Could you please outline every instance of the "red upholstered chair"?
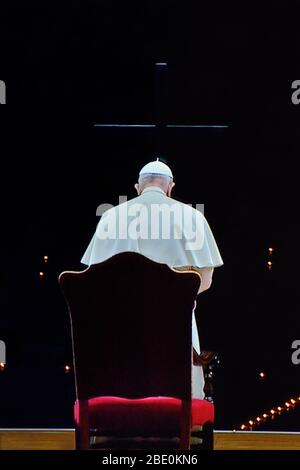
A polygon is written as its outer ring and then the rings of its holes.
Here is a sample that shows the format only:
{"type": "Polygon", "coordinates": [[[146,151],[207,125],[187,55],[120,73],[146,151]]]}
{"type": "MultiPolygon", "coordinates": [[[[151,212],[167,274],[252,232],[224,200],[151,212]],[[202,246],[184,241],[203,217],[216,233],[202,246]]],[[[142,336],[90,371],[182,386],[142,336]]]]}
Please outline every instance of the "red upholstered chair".
{"type": "MultiPolygon", "coordinates": [[[[192,311],[200,283],[200,276],[193,272],[177,273],[164,264],[156,263],[138,254],[132,253],[122,253],[80,272],[63,272],[58,279],[70,311],[77,399],[75,405],[76,443],[78,449],[87,449],[93,446],[109,449],[150,448],[171,448],[190,449],[191,431],[202,440],[207,435],[208,447],[212,448],[212,428],[214,417],[214,405],[208,400],[191,399],[192,327],[192,311]]],[[[194,360],[200,364],[202,359],[195,356],[194,360]]]]}

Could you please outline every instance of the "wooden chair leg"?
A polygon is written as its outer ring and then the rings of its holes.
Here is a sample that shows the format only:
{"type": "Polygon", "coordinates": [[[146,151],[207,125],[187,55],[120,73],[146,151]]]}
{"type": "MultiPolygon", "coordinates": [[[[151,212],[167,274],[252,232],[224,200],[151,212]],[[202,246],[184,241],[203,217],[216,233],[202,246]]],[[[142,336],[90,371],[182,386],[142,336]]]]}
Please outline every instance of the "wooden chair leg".
{"type": "Polygon", "coordinates": [[[80,429],[78,425],[79,424],[76,424],[75,431],[75,446],[76,450],[80,450],[80,429]]]}
{"type": "Polygon", "coordinates": [[[191,400],[182,400],[181,410],[180,425],[180,442],[179,449],[182,450],[190,450],[191,420],[191,400]]]}
{"type": "Polygon", "coordinates": [[[89,437],[90,437],[89,421],[88,406],[88,401],[84,400],[78,400],[79,412],[79,427],[76,433],[76,446],[78,446],[79,450],[88,450],[90,447],[89,437]]]}
{"type": "Polygon", "coordinates": [[[202,432],[203,438],[203,443],[202,448],[205,450],[214,450],[214,431],[213,424],[211,423],[205,423],[203,427],[203,434],[202,432]]]}

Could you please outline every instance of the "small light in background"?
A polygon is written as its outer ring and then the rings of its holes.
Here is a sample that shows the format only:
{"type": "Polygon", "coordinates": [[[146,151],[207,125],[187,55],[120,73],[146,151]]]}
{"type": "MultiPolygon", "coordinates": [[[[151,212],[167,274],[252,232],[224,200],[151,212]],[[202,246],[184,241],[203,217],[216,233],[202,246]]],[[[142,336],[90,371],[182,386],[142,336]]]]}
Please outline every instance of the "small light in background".
{"type": "Polygon", "coordinates": [[[275,410],[273,409],[270,410],[271,415],[274,415],[275,414],[275,410]]]}
{"type": "Polygon", "coordinates": [[[278,406],[277,409],[278,411],[282,411],[282,407],[278,406]]]}
{"type": "Polygon", "coordinates": [[[45,274],[43,273],[45,272],[40,271],[39,274],[40,279],[43,279],[45,274]]]}
{"type": "Polygon", "coordinates": [[[253,426],[254,422],[251,420],[249,420],[250,427],[251,426],[253,426]]]}
{"type": "Polygon", "coordinates": [[[291,406],[289,402],[285,402],[285,406],[288,408],[291,406]]]}
{"type": "Polygon", "coordinates": [[[49,262],[48,261],[48,257],[46,254],[43,258],[45,263],[49,262]]]}
{"type": "Polygon", "coordinates": [[[270,261],[268,261],[268,269],[271,270],[272,270],[273,263],[270,261]]]}
{"type": "Polygon", "coordinates": [[[270,247],[269,248],[268,250],[270,255],[272,255],[274,252],[274,248],[270,247]]]}
{"type": "Polygon", "coordinates": [[[266,375],[264,372],[260,372],[259,377],[260,375],[260,379],[265,379],[266,375]]]}
{"type": "Polygon", "coordinates": [[[259,418],[258,416],[256,419],[257,422],[260,422],[261,420],[260,416],[259,418]]]}
{"type": "Polygon", "coordinates": [[[0,371],[4,371],[5,367],[5,363],[1,362],[0,365],[0,371]]]}
{"type": "Polygon", "coordinates": [[[264,420],[265,419],[269,416],[265,413],[263,415],[264,420]]]}
{"type": "Polygon", "coordinates": [[[71,369],[71,366],[67,365],[66,364],[64,368],[65,372],[65,373],[69,373],[71,369]]]}
{"type": "Polygon", "coordinates": [[[244,430],[246,427],[243,423],[241,426],[241,430],[244,430]]]}
{"type": "Polygon", "coordinates": [[[290,400],[293,405],[297,402],[293,399],[290,400]]]}

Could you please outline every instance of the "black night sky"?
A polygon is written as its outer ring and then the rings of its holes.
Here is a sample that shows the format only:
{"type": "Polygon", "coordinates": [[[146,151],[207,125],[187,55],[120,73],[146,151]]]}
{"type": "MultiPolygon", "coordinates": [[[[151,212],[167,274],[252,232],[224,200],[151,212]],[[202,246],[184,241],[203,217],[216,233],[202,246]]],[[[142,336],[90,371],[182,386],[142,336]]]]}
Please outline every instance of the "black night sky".
{"type": "MultiPolygon", "coordinates": [[[[75,395],[73,375],[63,371],[72,358],[68,313],[57,283],[58,274],[64,270],[84,268],[79,262],[97,224],[96,207],[103,202],[117,204],[119,195],[135,196],[134,187],[139,169],[157,155],[157,137],[152,129],[98,129],[94,123],[151,123],[155,120],[154,91],[154,63],[162,61],[168,62],[168,87],[166,118],[170,123],[199,124],[227,124],[229,129],[167,129],[160,143],[164,159],[173,168],[176,184],[173,197],[188,203],[204,203],[206,216],[213,230],[225,263],[215,274],[214,286],[199,298],[197,314],[203,350],[218,350],[222,361],[215,380],[216,409],[216,429],[233,429],[260,413],[299,395],[299,367],[291,363],[292,341],[299,339],[298,230],[299,149],[298,144],[300,108],[291,102],[291,83],[300,78],[299,23],[300,4],[270,3],[266,11],[252,5],[185,1],[106,2],[101,0],[70,2],[12,2],[0,8],[0,79],[6,82],[8,104],[0,107],[2,218],[0,322],[0,338],[7,344],[7,367],[0,375],[0,427],[73,427],[72,410],[75,395]],[[272,271],[268,269],[269,246],[274,248],[272,271]],[[261,371],[266,373],[265,381],[258,378],[261,371]],[[39,271],[45,271],[45,279],[39,279],[39,271]],[[50,256],[47,265],[43,260],[44,255],[50,256]]],[[[299,409],[262,425],[261,429],[299,430],[299,409]]]]}

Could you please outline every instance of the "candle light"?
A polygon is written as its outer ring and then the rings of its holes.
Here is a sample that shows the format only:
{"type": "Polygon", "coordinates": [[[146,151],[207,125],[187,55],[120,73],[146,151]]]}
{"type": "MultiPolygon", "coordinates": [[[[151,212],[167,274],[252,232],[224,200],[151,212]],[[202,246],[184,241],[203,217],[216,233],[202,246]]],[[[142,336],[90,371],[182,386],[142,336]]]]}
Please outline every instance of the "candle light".
{"type": "Polygon", "coordinates": [[[273,263],[270,261],[268,261],[268,267],[270,271],[272,268],[273,263]]]}

